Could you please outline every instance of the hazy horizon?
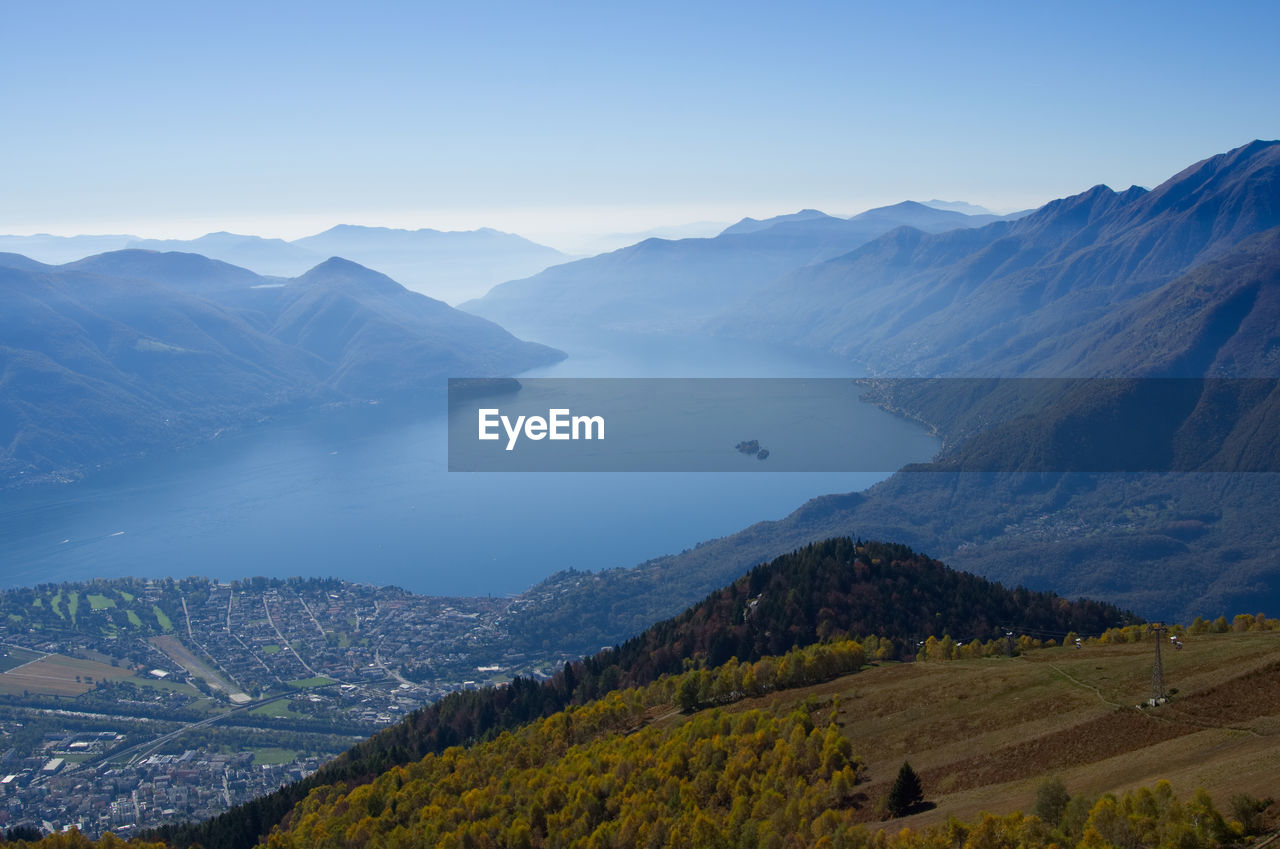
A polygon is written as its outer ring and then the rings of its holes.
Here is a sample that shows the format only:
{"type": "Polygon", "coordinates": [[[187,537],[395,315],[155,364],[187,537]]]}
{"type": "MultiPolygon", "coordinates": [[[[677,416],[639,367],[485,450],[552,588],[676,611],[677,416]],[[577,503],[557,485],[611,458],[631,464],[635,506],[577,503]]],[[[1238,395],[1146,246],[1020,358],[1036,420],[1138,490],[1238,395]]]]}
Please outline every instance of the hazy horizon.
{"type": "Polygon", "coordinates": [[[319,232],[337,223],[449,230],[497,228],[573,253],[598,236],[699,222],[763,218],[811,206],[839,216],[908,199],[961,200],[999,210],[1026,209],[1097,185],[1151,187],[1192,162],[1278,132],[1280,113],[1270,90],[1269,37],[1280,14],[1274,5],[1243,1],[1212,17],[1193,6],[1149,10],[1094,3],[1062,7],[995,4],[977,11],[934,2],[885,9],[813,1],[786,9],[736,4],[662,5],[633,10],[585,5],[472,7],[385,2],[354,16],[338,5],[231,4],[25,5],[7,10],[8,45],[0,61],[18,131],[0,139],[5,170],[0,195],[0,233],[115,234],[188,239],[219,230],[288,239],[319,232]]]}
{"type": "MultiPolygon", "coordinates": [[[[407,230],[429,229],[444,232],[464,232],[489,229],[516,235],[570,254],[600,249],[598,244],[617,237],[641,236],[652,231],[682,231],[678,234],[662,234],[661,238],[710,237],[745,217],[765,219],[797,212],[805,208],[816,209],[836,217],[847,218],[875,208],[914,199],[902,198],[851,211],[834,212],[812,204],[770,211],[718,209],[724,220],[661,218],[661,211],[621,210],[614,218],[591,210],[578,211],[561,225],[580,224],[577,228],[566,230],[519,229],[522,224],[535,228],[545,225],[545,219],[532,212],[516,214],[497,210],[486,219],[486,213],[470,213],[451,219],[449,215],[430,216],[431,223],[405,223],[393,217],[372,221],[352,216],[339,220],[250,220],[229,224],[212,221],[198,223],[180,222],[139,223],[139,227],[122,226],[115,230],[86,231],[68,227],[58,231],[0,232],[0,236],[31,238],[50,236],[58,238],[125,236],[142,240],[188,241],[219,233],[292,241],[323,232],[340,225],[407,230]],[[498,226],[485,220],[506,221],[518,226],[498,226]]],[[[992,210],[999,214],[1017,211],[1012,209],[992,210]]]]}

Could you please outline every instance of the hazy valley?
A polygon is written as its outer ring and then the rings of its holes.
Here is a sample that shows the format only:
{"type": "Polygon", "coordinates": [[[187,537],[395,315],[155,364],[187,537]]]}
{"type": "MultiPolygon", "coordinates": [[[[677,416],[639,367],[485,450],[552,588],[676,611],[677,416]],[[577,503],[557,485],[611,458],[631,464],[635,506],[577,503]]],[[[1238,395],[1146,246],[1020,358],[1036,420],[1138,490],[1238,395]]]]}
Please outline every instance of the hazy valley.
{"type": "Polygon", "coordinates": [[[5,367],[1,380],[5,425],[0,473],[6,483],[81,478],[85,470],[153,451],[199,442],[224,429],[246,426],[264,417],[328,405],[437,399],[444,378],[520,371],[562,358],[561,351],[519,340],[493,324],[406,289],[385,276],[343,259],[329,259],[302,275],[287,280],[260,277],[244,269],[192,254],[128,250],[98,255],[61,266],[43,266],[19,256],[0,255],[0,280],[8,306],[3,321],[5,367]]]}

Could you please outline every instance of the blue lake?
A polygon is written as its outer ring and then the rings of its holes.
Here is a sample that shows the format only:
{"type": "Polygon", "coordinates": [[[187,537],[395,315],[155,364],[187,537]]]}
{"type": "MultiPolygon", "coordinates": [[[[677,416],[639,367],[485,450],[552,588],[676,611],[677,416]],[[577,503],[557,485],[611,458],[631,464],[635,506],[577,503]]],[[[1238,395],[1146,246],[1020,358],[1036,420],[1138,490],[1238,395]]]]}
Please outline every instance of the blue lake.
{"type": "MultiPolygon", "coordinates": [[[[228,438],[158,461],[145,462],[75,484],[28,489],[0,496],[0,585],[9,586],[130,575],[150,577],[200,575],[226,580],[255,576],[329,576],[446,596],[518,593],[561,568],[592,570],[637,564],[790,512],[814,495],[862,489],[887,476],[883,473],[647,473],[448,473],[443,401],[439,413],[414,416],[377,407],[317,415],[302,423],[278,424],[228,438]]],[[[837,359],[724,342],[615,339],[552,341],[571,355],[562,363],[529,374],[543,377],[853,377],[850,365],[837,359]]],[[[927,460],[938,446],[917,427],[885,413],[871,417],[911,460],[927,460]]]]}

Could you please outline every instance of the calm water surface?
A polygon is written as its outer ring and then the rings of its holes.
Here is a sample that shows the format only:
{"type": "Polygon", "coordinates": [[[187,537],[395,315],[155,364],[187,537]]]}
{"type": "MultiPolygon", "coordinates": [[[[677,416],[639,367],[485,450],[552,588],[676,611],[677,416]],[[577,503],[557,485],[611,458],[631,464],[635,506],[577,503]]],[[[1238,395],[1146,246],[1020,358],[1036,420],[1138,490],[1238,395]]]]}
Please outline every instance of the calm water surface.
{"type": "MultiPolygon", "coordinates": [[[[379,408],[328,414],[300,423],[274,426],[76,484],[0,495],[0,585],[9,586],[132,575],[152,577],[198,575],[227,580],[253,576],[313,575],[400,586],[421,593],[453,595],[507,594],[522,591],[558,569],[627,566],[785,515],[816,494],[864,489],[885,474],[779,473],[447,473],[446,419],[441,413],[414,417],[379,408]]],[[[563,377],[851,377],[850,365],[837,360],[721,342],[610,339],[555,341],[571,358],[530,376],[563,377]]],[[[937,448],[911,424],[885,415],[881,422],[918,448],[923,461],[937,448]]]]}

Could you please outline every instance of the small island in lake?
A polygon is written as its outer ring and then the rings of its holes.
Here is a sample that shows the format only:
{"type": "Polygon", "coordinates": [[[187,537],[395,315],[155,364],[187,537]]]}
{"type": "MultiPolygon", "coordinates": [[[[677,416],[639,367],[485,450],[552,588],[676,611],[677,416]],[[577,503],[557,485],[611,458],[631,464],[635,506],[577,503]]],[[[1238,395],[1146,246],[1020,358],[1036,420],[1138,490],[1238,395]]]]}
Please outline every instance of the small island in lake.
{"type": "Polygon", "coordinates": [[[759,460],[763,460],[767,459],[770,453],[768,449],[761,447],[759,441],[753,440],[739,442],[735,447],[740,452],[744,454],[756,456],[759,460]]]}

